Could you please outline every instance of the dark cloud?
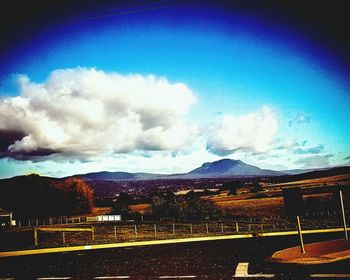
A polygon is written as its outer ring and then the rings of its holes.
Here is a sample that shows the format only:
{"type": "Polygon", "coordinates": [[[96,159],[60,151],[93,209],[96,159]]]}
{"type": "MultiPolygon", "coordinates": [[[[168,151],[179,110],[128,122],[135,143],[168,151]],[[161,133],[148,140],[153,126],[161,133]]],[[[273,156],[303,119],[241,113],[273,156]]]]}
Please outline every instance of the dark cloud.
{"type": "Polygon", "coordinates": [[[21,131],[17,130],[0,130],[0,156],[8,151],[8,147],[14,143],[15,141],[20,140],[25,136],[25,133],[21,131]]]}
{"type": "Polygon", "coordinates": [[[30,160],[34,162],[38,162],[43,160],[46,158],[51,155],[58,154],[61,152],[59,151],[43,148],[39,148],[36,150],[34,150],[26,152],[23,151],[19,152],[11,152],[7,151],[2,153],[0,156],[0,158],[12,158],[18,160],[24,161],[25,160],[30,160]]]}
{"type": "Polygon", "coordinates": [[[313,147],[305,149],[297,148],[299,149],[294,150],[294,153],[297,154],[318,154],[322,153],[324,149],[324,145],[320,144],[322,145],[320,145],[313,147]]]}
{"type": "Polygon", "coordinates": [[[345,156],[344,160],[350,160],[350,155],[346,157],[345,156]]]}

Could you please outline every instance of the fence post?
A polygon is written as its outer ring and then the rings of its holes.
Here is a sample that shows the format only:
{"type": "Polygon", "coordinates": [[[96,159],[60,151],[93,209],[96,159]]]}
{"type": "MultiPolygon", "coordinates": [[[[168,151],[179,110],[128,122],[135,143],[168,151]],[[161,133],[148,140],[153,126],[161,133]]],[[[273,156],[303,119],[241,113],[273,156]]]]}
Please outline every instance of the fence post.
{"type": "Polygon", "coordinates": [[[261,224],[260,226],[261,228],[262,233],[264,231],[263,226],[263,224],[261,224]]]}
{"type": "Polygon", "coordinates": [[[248,227],[248,231],[251,232],[251,224],[249,224],[248,227]]]}
{"type": "Polygon", "coordinates": [[[38,218],[36,218],[36,226],[38,226],[38,218]]]}
{"type": "Polygon", "coordinates": [[[63,230],[62,235],[62,239],[64,245],[65,243],[65,232],[63,230]]]}
{"type": "Polygon", "coordinates": [[[136,239],[138,234],[137,229],[137,225],[135,223],[134,227],[135,237],[136,239]]]}
{"type": "Polygon", "coordinates": [[[116,240],[117,239],[117,235],[116,226],[114,226],[114,239],[116,240]]]}
{"type": "Polygon", "coordinates": [[[154,225],[154,236],[156,239],[157,235],[157,228],[155,223],[154,225]]]}
{"type": "Polygon", "coordinates": [[[175,224],[173,222],[173,235],[175,235],[175,224]]]}
{"type": "Polygon", "coordinates": [[[95,240],[95,234],[94,230],[95,232],[93,225],[91,228],[91,236],[92,240],[95,240]]]}
{"type": "Polygon", "coordinates": [[[193,232],[192,223],[190,223],[190,234],[193,235],[193,232]]]}
{"type": "Polygon", "coordinates": [[[238,222],[235,222],[236,233],[237,232],[239,232],[239,227],[238,222]]]}
{"type": "Polygon", "coordinates": [[[206,222],[206,233],[209,234],[208,222],[207,224],[206,222]]]}
{"type": "Polygon", "coordinates": [[[18,224],[18,226],[21,227],[21,221],[19,219],[18,224]]]}
{"type": "Polygon", "coordinates": [[[28,223],[29,228],[31,226],[31,222],[29,218],[28,223]]]}
{"type": "Polygon", "coordinates": [[[224,230],[223,223],[221,223],[221,232],[224,233],[224,230]]]}
{"type": "Polygon", "coordinates": [[[34,243],[36,247],[38,244],[38,238],[37,229],[38,228],[34,227],[34,243]]]}

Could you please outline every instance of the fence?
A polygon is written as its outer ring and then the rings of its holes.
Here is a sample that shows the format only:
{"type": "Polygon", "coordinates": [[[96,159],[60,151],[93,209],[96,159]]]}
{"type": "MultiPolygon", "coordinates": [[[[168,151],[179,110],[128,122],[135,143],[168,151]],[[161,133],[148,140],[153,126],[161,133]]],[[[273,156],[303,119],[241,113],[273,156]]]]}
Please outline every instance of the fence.
{"type": "MultiPolygon", "coordinates": [[[[102,222],[121,221],[121,217],[114,214],[115,218],[113,219],[106,219],[107,216],[89,217],[84,216],[80,217],[59,217],[41,218],[21,219],[17,220],[16,227],[29,227],[40,226],[57,225],[78,224],[87,223],[102,222]]],[[[246,223],[246,222],[255,223],[264,223],[268,222],[275,223],[283,222],[290,219],[288,217],[284,216],[255,217],[247,217],[243,216],[241,217],[235,217],[235,221],[246,223]]],[[[340,211],[330,211],[322,211],[306,212],[303,218],[324,218],[322,219],[342,217],[340,211]]],[[[173,220],[173,218],[163,219],[161,217],[161,221],[166,221],[173,220]]],[[[347,215],[350,213],[346,210],[345,213],[347,215]]]]}
{"type": "Polygon", "coordinates": [[[65,244],[66,237],[66,232],[91,232],[91,239],[93,242],[94,238],[94,227],[86,228],[71,228],[53,227],[34,227],[34,243],[36,247],[38,244],[38,231],[47,232],[62,232],[62,243],[65,244]]]}
{"type": "MultiPolygon", "coordinates": [[[[296,226],[295,221],[287,220],[277,220],[261,222],[256,222],[248,220],[243,221],[193,223],[161,222],[156,223],[148,222],[138,223],[114,222],[106,223],[80,224],[78,228],[76,224],[17,228],[7,232],[0,232],[0,238],[2,241],[0,245],[1,250],[18,248],[53,247],[108,243],[134,241],[164,239],[195,237],[226,235],[248,233],[253,233],[275,232],[296,230],[296,226]]],[[[331,219],[311,219],[303,218],[301,222],[303,230],[316,229],[336,228],[342,226],[341,220],[331,219]]]]}

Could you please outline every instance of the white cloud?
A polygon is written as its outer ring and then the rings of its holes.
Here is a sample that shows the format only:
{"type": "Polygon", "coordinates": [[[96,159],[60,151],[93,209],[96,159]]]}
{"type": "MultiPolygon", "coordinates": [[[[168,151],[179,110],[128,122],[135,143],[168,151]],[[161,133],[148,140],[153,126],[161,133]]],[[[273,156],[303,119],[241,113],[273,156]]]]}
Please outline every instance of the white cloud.
{"type": "Polygon", "coordinates": [[[294,163],[302,168],[312,168],[329,167],[330,165],[330,159],[335,156],[332,154],[329,154],[325,155],[316,155],[303,157],[294,162],[294,163]]]}
{"type": "Polygon", "coordinates": [[[207,145],[209,150],[214,153],[220,155],[227,155],[240,150],[256,153],[266,152],[272,149],[272,145],[277,133],[278,127],[278,122],[277,117],[274,111],[268,107],[263,107],[259,112],[253,113],[243,116],[237,117],[230,115],[225,115],[220,124],[209,129],[209,136],[207,145]]]}
{"type": "Polygon", "coordinates": [[[83,68],[73,68],[53,71],[47,81],[43,83],[30,82],[29,78],[21,75],[18,80],[21,92],[18,97],[7,97],[0,100],[0,131],[12,133],[16,131],[22,132],[24,136],[8,144],[7,151],[0,151],[5,157],[30,158],[33,154],[37,156],[54,153],[61,156],[70,156],[74,155],[81,159],[85,159],[96,156],[102,153],[125,153],[137,150],[176,150],[187,144],[195,132],[195,128],[186,124],[185,117],[195,100],[193,93],[184,83],[171,83],[164,78],[158,78],[151,75],[147,76],[137,75],[123,75],[83,68]]]}

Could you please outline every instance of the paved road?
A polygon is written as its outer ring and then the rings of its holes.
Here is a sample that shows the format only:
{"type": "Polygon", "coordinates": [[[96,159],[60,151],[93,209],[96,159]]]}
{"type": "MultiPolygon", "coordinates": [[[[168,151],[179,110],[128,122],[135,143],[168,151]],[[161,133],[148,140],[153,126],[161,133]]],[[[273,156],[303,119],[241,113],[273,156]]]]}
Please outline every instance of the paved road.
{"type": "MultiPolygon", "coordinates": [[[[313,267],[303,267],[274,265],[264,262],[265,258],[277,250],[288,247],[297,245],[297,238],[293,237],[277,237],[250,239],[204,242],[181,244],[164,245],[89,251],[6,258],[0,259],[0,279],[88,279],[138,279],[142,280],[149,279],[233,279],[239,263],[249,263],[248,274],[242,277],[234,277],[238,279],[256,279],[253,274],[274,274],[276,279],[331,279],[330,274],[342,275],[339,274],[350,274],[350,261],[313,267]]],[[[307,236],[305,242],[316,241],[326,237],[307,236]]],[[[333,279],[349,279],[349,275],[344,275],[333,279]]],[[[333,234],[333,238],[338,236],[333,234]]]]}

